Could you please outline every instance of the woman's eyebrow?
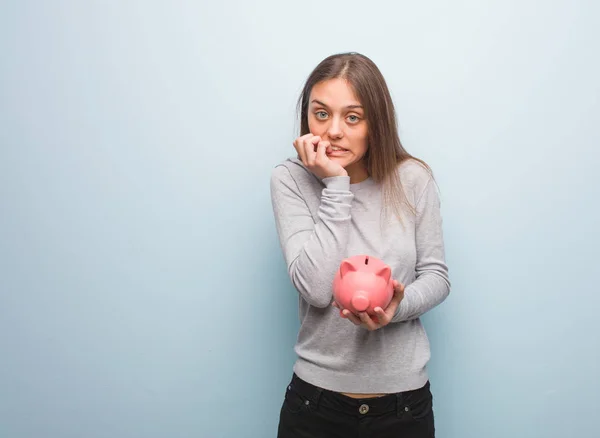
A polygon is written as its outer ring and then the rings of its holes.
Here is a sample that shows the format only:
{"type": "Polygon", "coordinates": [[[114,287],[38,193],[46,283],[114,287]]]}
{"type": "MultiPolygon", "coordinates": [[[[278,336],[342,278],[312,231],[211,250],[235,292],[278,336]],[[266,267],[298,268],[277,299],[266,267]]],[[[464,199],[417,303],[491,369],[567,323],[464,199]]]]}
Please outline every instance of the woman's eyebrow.
{"type": "MultiPolygon", "coordinates": [[[[311,103],[315,103],[322,106],[326,108],[328,108],[328,106],[324,103],[316,99],[313,99],[311,103]]],[[[355,109],[359,108],[361,109],[364,107],[361,105],[349,105],[345,107],[348,109],[355,109]]]]}

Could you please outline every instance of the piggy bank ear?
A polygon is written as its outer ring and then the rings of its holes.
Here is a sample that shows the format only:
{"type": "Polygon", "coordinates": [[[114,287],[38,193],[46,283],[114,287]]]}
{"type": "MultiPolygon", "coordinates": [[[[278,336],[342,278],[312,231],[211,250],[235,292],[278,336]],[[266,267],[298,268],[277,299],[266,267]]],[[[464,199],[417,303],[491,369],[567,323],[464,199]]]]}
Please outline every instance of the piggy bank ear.
{"type": "Polygon", "coordinates": [[[349,272],[353,272],[357,270],[355,266],[349,261],[348,260],[344,260],[341,264],[340,269],[341,277],[343,277],[349,272]]]}
{"type": "Polygon", "coordinates": [[[382,277],[388,283],[391,277],[391,270],[389,266],[385,266],[379,270],[376,274],[376,275],[382,277]]]}

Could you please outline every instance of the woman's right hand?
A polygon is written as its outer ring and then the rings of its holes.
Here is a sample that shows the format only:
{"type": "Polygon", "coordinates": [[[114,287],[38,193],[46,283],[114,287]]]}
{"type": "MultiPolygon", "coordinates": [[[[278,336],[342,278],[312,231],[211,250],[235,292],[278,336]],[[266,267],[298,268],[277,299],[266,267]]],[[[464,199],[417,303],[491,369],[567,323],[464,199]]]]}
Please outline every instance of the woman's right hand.
{"type": "Polygon", "coordinates": [[[326,154],[327,149],[331,144],[327,141],[323,141],[320,136],[315,136],[310,133],[296,139],[293,143],[299,158],[308,169],[320,179],[337,176],[348,176],[347,171],[338,163],[330,159],[326,154]]]}

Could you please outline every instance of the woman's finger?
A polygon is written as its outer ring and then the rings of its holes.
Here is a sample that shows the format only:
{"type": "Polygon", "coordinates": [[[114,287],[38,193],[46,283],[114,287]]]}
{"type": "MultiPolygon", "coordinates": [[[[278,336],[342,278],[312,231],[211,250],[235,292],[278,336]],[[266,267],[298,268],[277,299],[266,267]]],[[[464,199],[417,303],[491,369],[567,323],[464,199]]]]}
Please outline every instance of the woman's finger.
{"type": "Polygon", "coordinates": [[[296,150],[298,154],[299,159],[303,162],[302,163],[306,165],[306,156],[304,146],[305,139],[306,140],[313,137],[313,133],[309,133],[297,138],[293,143],[294,147],[296,150]]]}
{"type": "Polygon", "coordinates": [[[317,148],[315,160],[316,164],[320,166],[324,166],[327,162],[328,158],[326,154],[327,149],[330,145],[330,142],[326,141],[321,141],[317,144],[317,148]]]}
{"type": "Polygon", "coordinates": [[[361,325],[362,322],[361,321],[358,317],[348,310],[347,309],[343,309],[342,312],[343,316],[352,322],[356,325],[361,325]]]}
{"type": "Polygon", "coordinates": [[[304,152],[306,159],[306,165],[311,167],[315,165],[316,153],[315,148],[319,141],[321,141],[321,137],[317,136],[313,136],[304,140],[304,152]]]}
{"type": "Polygon", "coordinates": [[[380,307],[376,307],[374,310],[377,317],[378,322],[380,326],[384,326],[388,324],[391,320],[392,315],[388,315],[388,314],[385,310],[380,307]]]}
{"type": "Polygon", "coordinates": [[[378,327],[376,323],[371,319],[368,313],[364,312],[359,312],[359,317],[363,324],[365,324],[369,330],[376,330],[378,327]]]}
{"type": "Polygon", "coordinates": [[[402,293],[403,293],[405,288],[404,284],[400,283],[397,281],[395,281],[396,284],[395,289],[402,293]]]}
{"type": "Polygon", "coordinates": [[[399,304],[402,300],[404,297],[404,292],[405,288],[403,284],[398,282],[394,279],[394,293],[392,299],[392,303],[394,303],[399,304]]]}

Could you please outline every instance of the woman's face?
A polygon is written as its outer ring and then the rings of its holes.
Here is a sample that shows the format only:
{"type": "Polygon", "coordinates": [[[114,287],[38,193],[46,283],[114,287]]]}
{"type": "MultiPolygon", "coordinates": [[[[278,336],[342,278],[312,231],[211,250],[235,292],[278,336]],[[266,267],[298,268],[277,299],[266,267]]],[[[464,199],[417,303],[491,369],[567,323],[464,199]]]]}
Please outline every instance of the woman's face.
{"type": "Polygon", "coordinates": [[[331,143],[331,147],[327,151],[327,156],[344,167],[353,180],[366,178],[366,170],[363,159],[367,149],[368,128],[363,108],[349,83],[343,79],[331,79],[313,85],[310,96],[307,116],[310,133],[317,136],[331,143]]]}

